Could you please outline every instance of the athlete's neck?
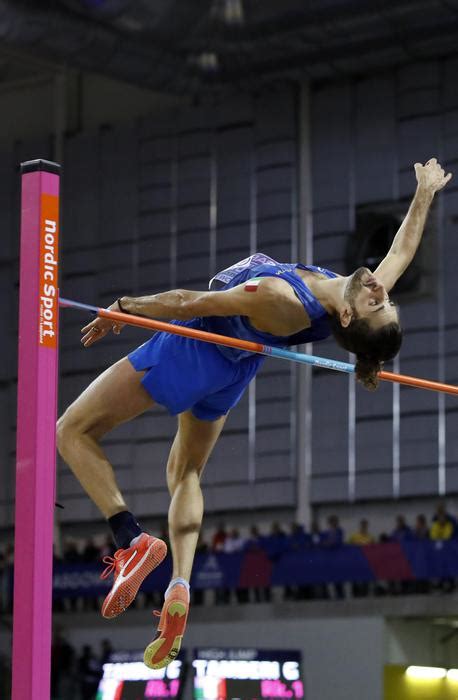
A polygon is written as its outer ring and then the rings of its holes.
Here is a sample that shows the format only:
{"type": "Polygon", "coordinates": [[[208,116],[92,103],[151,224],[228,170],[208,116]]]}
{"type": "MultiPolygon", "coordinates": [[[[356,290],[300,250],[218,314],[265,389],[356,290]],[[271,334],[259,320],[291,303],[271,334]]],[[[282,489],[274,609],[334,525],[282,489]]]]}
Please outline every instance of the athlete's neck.
{"type": "Polygon", "coordinates": [[[327,313],[331,315],[341,310],[344,299],[344,292],[349,278],[340,276],[333,278],[325,278],[306,270],[297,269],[296,271],[304,280],[312,293],[324,308],[327,313]]]}

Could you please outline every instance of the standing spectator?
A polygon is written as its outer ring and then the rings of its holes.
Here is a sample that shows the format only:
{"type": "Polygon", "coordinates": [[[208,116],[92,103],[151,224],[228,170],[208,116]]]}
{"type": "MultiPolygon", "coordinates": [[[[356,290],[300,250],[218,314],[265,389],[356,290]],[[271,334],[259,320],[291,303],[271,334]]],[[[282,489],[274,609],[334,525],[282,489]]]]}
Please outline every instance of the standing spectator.
{"type": "Polygon", "coordinates": [[[401,542],[406,540],[410,540],[414,537],[411,528],[407,524],[404,515],[398,515],[396,519],[396,525],[394,529],[391,534],[391,541],[401,542]]]}
{"type": "Polygon", "coordinates": [[[322,533],[321,545],[327,548],[336,548],[341,546],[344,542],[344,531],[340,526],[338,517],[334,515],[329,516],[327,521],[328,525],[328,529],[322,533]]]}
{"type": "Polygon", "coordinates": [[[245,547],[246,539],[241,536],[238,529],[234,528],[227,536],[224,542],[223,547],[223,551],[226,553],[231,553],[238,552],[242,551],[245,547]]]}
{"type": "MultiPolygon", "coordinates": [[[[204,597],[205,593],[204,589],[196,588],[191,588],[192,605],[202,605],[204,602],[204,597]]],[[[204,555],[208,553],[210,549],[208,545],[205,541],[203,537],[202,531],[199,532],[198,541],[196,547],[196,555],[204,555]]]]}
{"type": "Polygon", "coordinates": [[[309,546],[311,542],[311,538],[305,531],[304,526],[298,523],[292,523],[291,525],[290,534],[288,538],[288,543],[290,551],[300,551],[305,550],[309,546]]]}
{"type": "Polygon", "coordinates": [[[245,547],[246,550],[257,550],[262,548],[261,543],[261,538],[259,530],[256,525],[252,525],[249,532],[249,536],[246,542],[245,547]]]}
{"type": "MultiPolygon", "coordinates": [[[[359,529],[351,535],[348,541],[350,545],[361,546],[366,546],[375,542],[375,538],[369,533],[369,524],[367,519],[360,520],[359,529]]],[[[352,591],[354,597],[366,597],[369,592],[369,582],[359,582],[352,583],[352,591]]]]}
{"type": "Polygon", "coordinates": [[[311,524],[310,531],[310,538],[312,546],[320,546],[322,541],[323,534],[320,528],[319,522],[317,519],[313,519],[311,524]]]}
{"type": "MultiPolygon", "coordinates": [[[[100,550],[95,543],[94,539],[87,540],[82,553],[82,561],[86,564],[92,564],[99,563],[100,555],[100,550]]],[[[83,600],[85,610],[92,610],[97,611],[99,608],[99,603],[96,596],[88,597],[87,593],[83,600]]]]}
{"type": "Polygon", "coordinates": [[[415,540],[422,541],[430,539],[430,529],[426,518],[424,514],[418,514],[416,520],[415,527],[413,532],[413,536],[415,540]]]}
{"type": "MultiPolygon", "coordinates": [[[[449,540],[453,537],[454,531],[454,525],[451,519],[449,518],[445,508],[438,507],[435,518],[430,529],[430,536],[432,541],[439,542],[449,540]]],[[[443,592],[450,592],[455,588],[455,584],[453,578],[444,578],[440,580],[439,585],[443,592]]]]}
{"type": "MultiPolygon", "coordinates": [[[[224,552],[228,554],[237,553],[241,552],[245,549],[246,539],[241,536],[239,531],[237,528],[233,528],[227,537],[224,543],[224,552]]],[[[236,588],[235,593],[236,599],[238,603],[245,603],[249,602],[249,593],[248,589],[236,588]]]]}
{"type": "Polygon", "coordinates": [[[99,679],[99,684],[102,679],[104,674],[104,665],[110,662],[114,650],[110,640],[108,639],[103,639],[100,644],[99,669],[100,674],[99,679]]]}
{"type": "MultiPolygon", "coordinates": [[[[258,527],[256,525],[252,525],[249,532],[249,537],[246,542],[245,547],[245,551],[255,551],[264,550],[263,543],[263,539],[260,534],[258,527]]],[[[253,590],[254,602],[258,603],[263,602],[270,602],[271,598],[271,591],[270,587],[256,587],[251,590],[253,590]]]]}
{"type": "Polygon", "coordinates": [[[348,541],[349,544],[362,546],[375,543],[375,538],[370,534],[369,529],[369,524],[367,519],[362,519],[359,525],[359,529],[351,535],[348,541]]]}
{"type": "MultiPolygon", "coordinates": [[[[391,532],[390,541],[400,543],[413,540],[414,536],[412,530],[408,525],[403,515],[397,515],[395,523],[395,529],[391,532]]],[[[392,595],[412,593],[415,587],[413,581],[390,581],[388,585],[388,592],[392,595]]]]}
{"type": "Polygon", "coordinates": [[[103,558],[107,556],[113,557],[116,550],[116,547],[114,543],[111,535],[107,535],[105,539],[103,544],[100,549],[100,558],[103,562],[103,558]]]}
{"type": "Polygon", "coordinates": [[[94,654],[91,645],[85,645],[78,663],[78,673],[80,681],[81,700],[95,700],[101,674],[100,664],[94,654]]]}
{"type": "MultiPolygon", "coordinates": [[[[419,542],[424,542],[430,539],[430,530],[425,514],[419,514],[417,516],[413,533],[413,538],[419,542]]],[[[430,582],[426,579],[417,579],[414,583],[414,589],[416,594],[429,593],[430,589],[430,582]]]]}
{"type": "Polygon", "coordinates": [[[458,537],[458,524],[457,519],[448,512],[446,506],[445,502],[439,502],[438,506],[437,504],[435,515],[433,517],[433,522],[436,522],[439,518],[448,520],[453,525],[453,530],[452,537],[458,537]]]}
{"type": "Polygon", "coordinates": [[[437,512],[436,516],[430,529],[430,535],[431,539],[436,541],[441,540],[448,540],[452,538],[454,531],[454,527],[453,522],[449,519],[445,510],[442,510],[437,512]]]}
{"type": "Polygon", "coordinates": [[[283,553],[287,551],[288,543],[286,534],[278,522],[273,522],[271,528],[271,533],[265,540],[266,543],[269,549],[269,557],[274,560],[278,559],[283,553]]]}
{"type": "MultiPolygon", "coordinates": [[[[228,534],[224,523],[220,523],[217,528],[213,536],[211,548],[214,553],[223,552],[225,543],[228,536],[228,534]]],[[[217,588],[215,592],[215,604],[227,604],[230,600],[230,593],[229,589],[223,588],[217,588]]]]}
{"type": "MultiPolygon", "coordinates": [[[[304,526],[298,523],[291,523],[290,534],[288,538],[288,550],[294,552],[304,552],[311,544],[311,537],[305,531],[304,526]]],[[[289,586],[285,588],[285,599],[302,600],[313,598],[313,587],[309,585],[300,585],[298,586],[289,586]]]]}
{"type": "Polygon", "coordinates": [[[222,523],[220,523],[212,539],[212,543],[211,547],[213,551],[217,552],[219,551],[223,551],[225,541],[227,537],[227,533],[225,525],[222,523]]]}
{"type": "MultiPolygon", "coordinates": [[[[327,521],[328,525],[328,529],[322,533],[322,537],[321,546],[327,549],[336,549],[341,547],[344,543],[344,531],[340,526],[338,517],[334,515],[329,516],[327,521]]],[[[344,587],[342,582],[334,582],[333,587],[335,592],[336,598],[341,599],[345,597],[344,587]]]]}
{"type": "Polygon", "coordinates": [[[95,543],[94,539],[89,539],[86,543],[83,551],[82,558],[83,563],[98,563],[100,558],[100,550],[95,543]]]}
{"type": "Polygon", "coordinates": [[[6,562],[6,558],[3,552],[0,551],[0,613],[3,613],[7,611],[8,592],[9,586],[9,577],[6,562]]]}
{"type": "Polygon", "coordinates": [[[5,604],[6,612],[12,612],[13,606],[13,577],[14,555],[14,545],[11,543],[6,546],[4,557],[4,588],[6,593],[5,604]]]}
{"type": "Polygon", "coordinates": [[[74,666],[75,662],[75,651],[63,635],[59,628],[54,631],[51,649],[51,698],[57,700],[68,700],[75,697],[75,693],[74,680],[75,670],[74,666]]]}
{"type": "Polygon", "coordinates": [[[82,558],[77,547],[76,542],[69,539],[65,541],[63,551],[63,561],[67,564],[81,563],[82,558]]]}

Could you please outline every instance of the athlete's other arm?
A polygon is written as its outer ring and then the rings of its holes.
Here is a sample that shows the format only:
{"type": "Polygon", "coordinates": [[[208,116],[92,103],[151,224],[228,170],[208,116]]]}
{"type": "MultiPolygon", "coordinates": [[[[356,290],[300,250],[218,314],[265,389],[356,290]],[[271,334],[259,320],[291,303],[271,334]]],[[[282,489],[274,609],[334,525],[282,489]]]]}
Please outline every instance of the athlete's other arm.
{"type": "Polygon", "coordinates": [[[395,237],[388,253],[374,272],[375,276],[383,283],[388,292],[410,264],[416,252],[421,241],[428,212],[436,192],[442,189],[452,177],[451,172],[447,175],[434,157],[423,166],[420,162],[414,165],[417,182],[417,188],[407,214],[395,237]]]}
{"type": "MultiPolygon", "coordinates": [[[[303,306],[288,283],[278,277],[262,277],[253,291],[247,291],[245,283],[228,290],[214,292],[185,290],[179,289],[142,297],[122,297],[120,301],[123,310],[130,314],[157,319],[189,320],[195,317],[216,316],[230,316],[235,315],[248,317],[252,325],[262,331],[281,336],[290,335],[310,325],[310,321],[303,306]]],[[[82,329],[83,336],[81,341],[86,348],[103,337],[111,330],[118,334],[123,324],[99,317],[82,329]]],[[[116,301],[108,309],[119,311],[119,306],[116,301]]]]}

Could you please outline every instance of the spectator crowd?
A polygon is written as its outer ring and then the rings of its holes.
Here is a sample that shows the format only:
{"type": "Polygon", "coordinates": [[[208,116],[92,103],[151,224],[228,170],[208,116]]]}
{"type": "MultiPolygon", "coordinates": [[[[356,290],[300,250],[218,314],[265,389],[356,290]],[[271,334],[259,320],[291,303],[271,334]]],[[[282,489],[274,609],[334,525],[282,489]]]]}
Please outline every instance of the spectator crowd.
{"type": "MultiPolygon", "coordinates": [[[[456,517],[448,512],[444,504],[440,502],[430,520],[423,514],[417,515],[414,525],[409,525],[403,515],[398,515],[391,531],[374,534],[367,519],[361,519],[357,528],[347,536],[336,515],[329,515],[325,528],[320,527],[318,520],[313,520],[308,531],[301,524],[293,523],[285,528],[275,521],[268,532],[260,532],[258,525],[252,525],[245,535],[236,527],[228,527],[221,521],[208,541],[202,534],[197,545],[197,553],[223,552],[228,554],[262,549],[273,562],[286,552],[296,552],[318,547],[332,551],[346,544],[361,546],[373,544],[377,542],[432,541],[444,541],[458,538],[458,522],[456,517]]],[[[111,536],[106,536],[101,544],[97,544],[96,538],[91,538],[83,542],[68,538],[63,542],[62,556],[54,556],[55,563],[74,564],[91,564],[100,563],[104,556],[113,556],[115,549],[111,536]]],[[[400,585],[390,584],[385,587],[379,583],[372,587],[367,584],[354,584],[351,590],[354,596],[366,595],[370,592],[382,595],[415,592],[429,592],[434,586],[428,582],[415,582],[415,585],[400,585]]],[[[331,587],[325,584],[297,589],[285,588],[284,595],[285,599],[345,597],[344,585],[335,583],[331,587]]],[[[242,603],[267,601],[271,599],[271,589],[256,589],[252,591],[216,591],[214,599],[217,604],[228,603],[234,595],[236,601],[242,603]]],[[[1,575],[2,571],[10,569],[13,562],[13,547],[9,543],[0,554],[0,609],[5,609],[7,577],[1,575]]],[[[64,605],[61,600],[56,603],[57,611],[75,610],[82,607],[87,610],[98,609],[98,599],[83,600],[81,605],[76,598],[64,605]]],[[[445,593],[455,589],[455,581],[448,579],[439,582],[437,587],[445,593]]],[[[202,591],[194,591],[194,604],[200,604],[207,600],[202,591]]],[[[148,594],[145,602],[160,605],[160,595],[148,594]]],[[[167,541],[167,531],[165,527],[157,535],[167,541]]]]}

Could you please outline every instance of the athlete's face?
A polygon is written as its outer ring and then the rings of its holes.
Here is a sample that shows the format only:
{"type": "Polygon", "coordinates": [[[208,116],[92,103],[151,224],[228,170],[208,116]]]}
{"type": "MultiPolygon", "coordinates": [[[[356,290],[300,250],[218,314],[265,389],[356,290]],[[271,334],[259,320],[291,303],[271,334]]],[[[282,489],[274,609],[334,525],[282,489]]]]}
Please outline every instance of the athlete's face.
{"type": "Polygon", "coordinates": [[[344,294],[344,299],[350,304],[354,317],[359,319],[363,319],[369,323],[370,327],[375,330],[389,323],[399,321],[397,307],[391,302],[384,286],[372,273],[368,268],[362,267],[357,269],[349,279],[344,294]]]}

